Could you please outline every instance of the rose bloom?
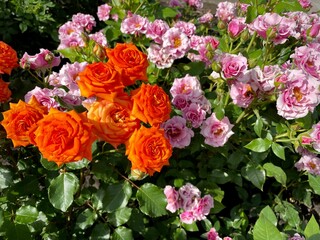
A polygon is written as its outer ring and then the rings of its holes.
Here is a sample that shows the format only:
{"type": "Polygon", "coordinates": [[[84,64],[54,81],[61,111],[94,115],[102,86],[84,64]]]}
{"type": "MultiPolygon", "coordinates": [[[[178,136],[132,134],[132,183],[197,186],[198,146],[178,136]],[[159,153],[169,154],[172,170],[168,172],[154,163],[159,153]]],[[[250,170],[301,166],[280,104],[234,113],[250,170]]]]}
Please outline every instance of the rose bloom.
{"type": "Polygon", "coordinates": [[[182,222],[186,224],[192,224],[196,219],[193,213],[193,211],[186,211],[182,212],[179,216],[181,221],[182,222]]]}
{"type": "Polygon", "coordinates": [[[109,19],[110,12],[112,8],[112,7],[107,4],[103,4],[103,5],[98,6],[97,13],[98,19],[101,21],[105,21],[109,19]]]}
{"type": "Polygon", "coordinates": [[[161,125],[161,126],[165,131],[165,135],[169,140],[172,147],[180,148],[184,148],[190,145],[191,141],[191,139],[194,135],[194,133],[191,129],[186,126],[186,120],[183,118],[179,116],[174,116],[161,125]]]}
{"type": "Polygon", "coordinates": [[[313,148],[317,151],[320,152],[320,122],[317,122],[319,123],[313,125],[310,133],[310,136],[313,148]]]}
{"type": "Polygon", "coordinates": [[[229,119],[225,116],[222,120],[218,120],[215,115],[215,113],[212,113],[212,115],[204,121],[201,127],[201,132],[200,132],[205,138],[205,143],[214,147],[218,147],[222,146],[226,143],[230,136],[234,134],[235,133],[231,130],[234,125],[230,123],[229,119]]]}
{"type": "Polygon", "coordinates": [[[320,158],[315,154],[307,150],[302,152],[302,156],[299,161],[295,163],[295,167],[296,167],[298,171],[306,171],[314,175],[319,175],[320,177],[320,158]]]}
{"type": "Polygon", "coordinates": [[[83,71],[79,73],[79,79],[77,82],[81,92],[81,96],[88,97],[96,96],[100,98],[104,98],[105,94],[109,94],[115,92],[122,92],[124,87],[122,80],[122,75],[115,69],[111,63],[96,62],[91,64],[87,65],[83,71]]]}
{"type": "Polygon", "coordinates": [[[311,6],[311,0],[298,0],[298,1],[302,7],[306,9],[306,8],[310,8],[311,6]]]}
{"type": "Polygon", "coordinates": [[[189,37],[180,29],[176,27],[172,27],[165,32],[162,37],[163,42],[163,46],[169,53],[173,55],[175,59],[181,58],[186,54],[190,47],[189,46],[189,37]]]}
{"type": "Polygon", "coordinates": [[[295,119],[305,117],[309,112],[313,112],[315,108],[319,103],[319,84],[317,79],[306,73],[301,70],[292,70],[287,72],[287,82],[285,83],[285,87],[280,93],[277,99],[276,105],[278,112],[278,114],[286,119],[295,119]]]}
{"type": "Polygon", "coordinates": [[[201,85],[197,77],[191,76],[188,73],[187,75],[181,78],[175,78],[171,88],[170,87],[170,92],[173,98],[180,94],[183,94],[187,96],[190,100],[193,98],[197,98],[201,96],[202,94],[201,85]]]}
{"type": "Polygon", "coordinates": [[[149,23],[148,19],[137,14],[134,14],[130,12],[128,12],[127,16],[121,23],[120,31],[123,33],[128,34],[145,34],[147,30],[147,27],[149,23]]]}
{"type": "Polygon", "coordinates": [[[18,67],[18,59],[16,51],[10,46],[4,42],[2,41],[0,41],[0,74],[11,74],[12,69],[18,67]]]}
{"type": "Polygon", "coordinates": [[[10,89],[9,88],[9,84],[11,83],[6,82],[0,78],[0,103],[2,103],[7,102],[10,98],[12,93],[10,89]]]}
{"type": "Polygon", "coordinates": [[[164,135],[164,130],[155,127],[147,128],[141,125],[141,128],[133,133],[126,145],[126,154],[132,165],[131,169],[137,169],[143,172],[147,173],[151,176],[156,172],[160,172],[163,166],[169,165],[169,159],[172,154],[172,148],[169,141],[164,135]]]}
{"type": "Polygon", "coordinates": [[[243,32],[246,27],[245,18],[242,18],[238,17],[240,18],[235,18],[231,20],[228,24],[228,33],[229,33],[231,37],[237,37],[243,32]]]}
{"type": "Polygon", "coordinates": [[[160,19],[155,19],[153,22],[148,24],[147,29],[146,36],[147,38],[151,38],[153,40],[157,43],[161,44],[162,42],[162,35],[170,28],[168,24],[164,21],[160,19]]]}
{"type": "Polygon", "coordinates": [[[216,12],[215,16],[220,20],[224,22],[228,22],[235,17],[236,11],[236,4],[228,1],[224,1],[226,2],[220,2],[218,3],[216,12]]]}
{"type": "Polygon", "coordinates": [[[144,80],[144,81],[148,80],[147,75],[147,70],[148,64],[147,55],[140,51],[134,44],[130,43],[117,43],[114,49],[107,49],[108,62],[113,65],[115,69],[122,72],[122,80],[124,85],[127,86],[134,84],[136,80],[144,80]]]}
{"type": "Polygon", "coordinates": [[[5,129],[7,134],[7,138],[9,138],[12,140],[14,147],[22,146],[26,146],[33,143],[30,137],[33,133],[35,125],[39,120],[43,118],[47,111],[46,107],[40,105],[34,96],[29,103],[26,103],[21,100],[17,103],[10,103],[10,109],[2,113],[4,118],[1,124],[5,129]]]}
{"type": "Polygon", "coordinates": [[[244,83],[237,81],[235,81],[234,84],[231,85],[230,90],[230,96],[233,101],[234,104],[238,106],[243,108],[247,108],[250,105],[254,98],[255,93],[254,92],[250,84],[244,83]]]}
{"type": "Polygon", "coordinates": [[[176,191],[174,187],[167,185],[164,189],[164,193],[166,196],[167,204],[166,209],[173,213],[177,211],[180,207],[179,196],[179,194],[177,190],[176,191]]]}
{"type": "Polygon", "coordinates": [[[288,240],[304,240],[306,239],[302,236],[299,235],[301,234],[295,233],[293,236],[288,238],[288,240]]]}
{"type": "Polygon", "coordinates": [[[171,67],[175,59],[173,57],[167,50],[167,49],[161,47],[160,45],[151,43],[148,49],[147,50],[148,56],[148,60],[153,63],[158,67],[156,68],[162,69],[171,67]]]}
{"type": "Polygon", "coordinates": [[[199,23],[208,23],[212,21],[213,19],[213,14],[211,12],[207,12],[198,19],[199,23]]]}
{"type": "Polygon", "coordinates": [[[222,67],[222,71],[226,79],[227,78],[232,78],[237,77],[244,73],[247,69],[247,58],[241,55],[227,54],[223,55],[222,58],[221,63],[222,67]]]}
{"type": "Polygon", "coordinates": [[[143,83],[139,88],[132,91],[133,108],[132,112],[133,116],[137,117],[139,119],[144,122],[154,126],[157,126],[170,118],[171,109],[171,105],[169,97],[162,88],[156,85],[145,84],[143,83]]]}
{"type": "Polygon", "coordinates": [[[91,161],[92,157],[91,148],[92,143],[97,139],[92,133],[92,125],[87,122],[85,115],[79,114],[73,110],[68,112],[62,112],[56,109],[52,108],[46,116],[37,122],[37,128],[34,133],[35,136],[34,141],[39,150],[48,161],[54,161],[59,166],[65,163],[74,162],[85,158],[91,161]]]}
{"type": "Polygon", "coordinates": [[[113,147],[117,148],[121,144],[125,143],[136,129],[140,128],[140,121],[134,117],[133,117],[131,113],[132,109],[132,102],[130,98],[127,94],[123,93],[124,94],[111,94],[105,97],[105,99],[96,101],[91,104],[84,104],[88,110],[87,117],[90,123],[92,123],[94,127],[93,129],[95,133],[100,139],[110,143],[113,147]]]}
{"type": "Polygon", "coordinates": [[[59,57],[55,57],[53,53],[50,51],[46,49],[40,48],[40,53],[33,55],[29,55],[26,51],[20,60],[20,65],[23,69],[42,70],[43,70],[54,67],[59,65],[61,61],[59,57]]]}

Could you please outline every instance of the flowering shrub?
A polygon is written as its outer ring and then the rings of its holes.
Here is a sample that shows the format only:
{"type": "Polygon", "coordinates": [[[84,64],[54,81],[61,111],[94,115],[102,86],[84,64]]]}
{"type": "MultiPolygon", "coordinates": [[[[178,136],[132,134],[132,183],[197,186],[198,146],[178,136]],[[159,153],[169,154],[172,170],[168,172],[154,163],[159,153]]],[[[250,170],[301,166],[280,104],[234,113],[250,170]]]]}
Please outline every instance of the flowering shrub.
{"type": "Polygon", "coordinates": [[[4,42],[0,42],[0,72],[2,76],[0,97],[2,114],[0,174],[1,201],[0,235],[7,239],[178,239],[243,240],[320,239],[320,157],[319,117],[320,89],[320,18],[317,13],[310,13],[311,1],[256,1],[220,2],[215,13],[200,11],[203,5],[202,1],[169,1],[166,7],[155,1],[142,2],[134,1],[115,1],[98,6],[96,16],[84,13],[77,13],[58,29],[59,43],[56,50],[41,49],[35,56],[25,53],[18,58],[16,52],[4,42]],[[17,93],[19,81],[11,81],[26,72],[34,79],[27,79],[29,88],[17,93]]]}

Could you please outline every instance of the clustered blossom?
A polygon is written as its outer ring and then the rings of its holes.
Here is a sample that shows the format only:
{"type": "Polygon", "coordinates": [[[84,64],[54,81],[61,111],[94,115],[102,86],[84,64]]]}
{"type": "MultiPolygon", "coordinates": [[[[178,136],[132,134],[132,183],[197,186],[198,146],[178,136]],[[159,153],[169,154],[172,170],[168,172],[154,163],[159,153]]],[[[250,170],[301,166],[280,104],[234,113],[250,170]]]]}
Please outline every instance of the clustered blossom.
{"type": "Polygon", "coordinates": [[[107,4],[103,4],[103,5],[98,6],[97,13],[98,19],[101,21],[107,21],[109,18],[110,12],[112,8],[111,6],[107,4]]]}
{"type": "Polygon", "coordinates": [[[295,233],[293,236],[288,238],[288,240],[304,240],[306,239],[302,236],[299,235],[301,234],[295,233]]]}
{"type": "Polygon", "coordinates": [[[190,183],[188,183],[180,187],[177,191],[174,187],[167,185],[164,190],[164,194],[166,195],[167,203],[166,209],[173,213],[180,210],[181,211],[180,215],[180,219],[183,223],[190,224],[196,221],[200,221],[206,218],[206,216],[210,213],[210,209],[214,206],[213,199],[210,195],[206,195],[201,198],[201,193],[199,189],[190,183]]]}
{"type": "Polygon", "coordinates": [[[224,22],[228,22],[236,16],[236,4],[231,2],[226,1],[224,2],[219,2],[217,6],[216,14],[215,15],[218,19],[219,20],[224,22]]]}
{"type": "Polygon", "coordinates": [[[223,238],[219,237],[219,233],[217,232],[215,228],[211,228],[210,231],[205,234],[207,239],[207,240],[232,240],[232,238],[230,237],[225,237],[222,239],[223,238]]]}
{"type": "Polygon", "coordinates": [[[28,69],[44,71],[49,68],[55,67],[59,65],[61,61],[60,57],[55,57],[53,53],[47,49],[43,49],[41,48],[39,53],[35,55],[29,55],[28,53],[24,53],[24,54],[20,60],[20,66],[24,69],[28,69]]]}

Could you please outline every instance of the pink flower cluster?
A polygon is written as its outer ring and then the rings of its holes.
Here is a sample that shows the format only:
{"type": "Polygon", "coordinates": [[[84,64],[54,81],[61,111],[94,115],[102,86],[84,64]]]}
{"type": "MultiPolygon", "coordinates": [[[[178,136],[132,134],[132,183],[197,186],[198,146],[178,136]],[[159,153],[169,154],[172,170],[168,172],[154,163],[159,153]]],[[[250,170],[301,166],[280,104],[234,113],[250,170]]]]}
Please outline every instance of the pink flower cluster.
{"type": "Polygon", "coordinates": [[[173,213],[180,209],[181,210],[180,219],[183,223],[190,224],[196,221],[200,221],[206,218],[206,215],[210,214],[210,209],[214,206],[213,199],[210,195],[206,195],[201,198],[201,193],[199,189],[193,185],[188,183],[183,186],[177,191],[174,187],[167,185],[164,190],[164,194],[166,195],[167,203],[166,209],[173,213]]]}
{"type": "Polygon", "coordinates": [[[189,6],[196,9],[200,9],[203,8],[203,4],[202,0],[170,0],[168,5],[171,7],[185,7],[185,5],[189,6]]]}
{"type": "Polygon", "coordinates": [[[88,63],[84,62],[81,63],[75,62],[71,64],[69,62],[62,66],[58,73],[54,72],[49,75],[46,80],[50,84],[51,88],[41,88],[37,87],[29,92],[25,95],[25,101],[28,102],[32,96],[35,96],[39,103],[47,107],[48,109],[53,108],[63,109],[64,108],[57,99],[58,96],[64,103],[72,105],[81,105],[83,98],[81,97],[79,88],[76,82],[78,78],[78,73],[83,71],[85,67],[88,63]],[[65,91],[65,86],[69,90],[65,91]]]}
{"type": "Polygon", "coordinates": [[[53,53],[46,49],[42,49],[41,47],[40,52],[40,53],[33,55],[32,56],[25,52],[21,59],[20,60],[20,64],[21,68],[26,69],[37,70],[44,71],[47,69],[58,66],[59,65],[61,61],[60,57],[55,57],[53,53]]]}
{"type": "Polygon", "coordinates": [[[288,240],[304,240],[306,239],[302,236],[299,235],[301,234],[295,233],[293,236],[288,238],[288,240]]]}
{"type": "MultiPolygon", "coordinates": [[[[156,18],[153,22],[149,22],[147,18],[129,12],[126,18],[122,21],[120,30],[123,34],[144,35],[153,41],[147,50],[149,60],[161,69],[171,67],[174,61],[174,60],[182,58],[188,54],[188,58],[193,61],[204,61],[208,66],[212,63],[213,57],[213,53],[217,48],[219,43],[217,39],[212,36],[199,36],[195,35],[196,29],[196,25],[190,22],[180,21],[175,22],[171,28],[165,21],[156,18]],[[189,53],[190,50],[194,51],[193,53],[189,53]]],[[[203,22],[210,21],[210,19],[202,19],[203,22]]],[[[206,16],[206,18],[210,18],[210,16],[206,16]]]]}
{"type": "Polygon", "coordinates": [[[72,21],[69,21],[62,25],[58,30],[60,43],[57,50],[73,47],[85,47],[88,38],[95,41],[102,46],[106,46],[107,42],[106,38],[102,32],[98,32],[93,34],[89,34],[96,25],[94,17],[88,14],[78,13],[72,16],[72,21]]]}
{"type": "Polygon", "coordinates": [[[224,145],[233,133],[231,130],[233,126],[225,116],[221,121],[217,119],[213,112],[210,117],[206,118],[207,114],[211,114],[211,105],[204,95],[199,80],[195,77],[188,74],[184,77],[174,79],[170,92],[173,98],[172,103],[177,109],[181,111],[182,117],[174,117],[163,124],[162,126],[165,131],[166,135],[173,147],[183,148],[189,145],[194,134],[194,132],[189,128],[187,126],[194,128],[201,128],[200,134],[202,134],[205,138],[205,143],[214,147],[219,147],[224,145]]]}
{"type": "Polygon", "coordinates": [[[211,228],[209,232],[207,233],[206,234],[207,240],[231,240],[233,239],[230,237],[225,237],[222,239],[223,238],[219,237],[219,235],[215,228],[211,228]]]}

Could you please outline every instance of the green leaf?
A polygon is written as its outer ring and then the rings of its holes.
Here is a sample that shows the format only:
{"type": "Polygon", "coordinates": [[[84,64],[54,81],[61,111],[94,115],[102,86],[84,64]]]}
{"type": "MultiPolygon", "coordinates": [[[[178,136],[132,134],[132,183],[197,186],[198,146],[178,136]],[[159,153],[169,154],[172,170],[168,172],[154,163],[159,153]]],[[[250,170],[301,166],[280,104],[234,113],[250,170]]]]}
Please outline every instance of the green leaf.
{"type": "Polygon", "coordinates": [[[108,218],[111,224],[112,224],[117,227],[126,223],[130,218],[132,210],[132,208],[123,207],[125,208],[121,208],[109,214],[108,213],[108,218]]]}
{"type": "Polygon", "coordinates": [[[27,225],[17,224],[12,223],[14,222],[9,221],[5,221],[2,227],[3,228],[5,232],[5,236],[7,240],[17,240],[21,239],[26,240],[31,240],[31,234],[29,230],[27,225]]]}
{"type": "Polygon", "coordinates": [[[198,227],[196,223],[197,222],[193,222],[190,224],[182,223],[183,228],[188,231],[191,232],[195,232],[199,231],[198,227]]]}
{"type": "Polygon", "coordinates": [[[205,64],[202,62],[191,62],[187,64],[181,64],[183,69],[187,75],[188,74],[189,74],[193,76],[197,76],[201,74],[203,72],[205,68],[205,64]]]}
{"type": "Polygon", "coordinates": [[[0,192],[3,188],[4,189],[8,187],[12,184],[12,175],[11,171],[5,168],[0,168],[0,192]]]}
{"type": "Polygon", "coordinates": [[[258,137],[261,137],[261,134],[263,126],[263,121],[261,117],[257,118],[257,119],[254,125],[254,130],[258,137]]]}
{"type": "Polygon", "coordinates": [[[173,239],[176,240],[183,240],[187,239],[187,235],[185,230],[181,228],[177,228],[173,234],[173,239]]]}
{"type": "Polygon", "coordinates": [[[99,223],[93,229],[91,235],[89,239],[92,240],[106,240],[110,239],[110,229],[107,224],[99,223]]]}
{"type": "Polygon", "coordinates": [[[145,215],[142,214],[138,209],[139,208],[133,208],[131,214],[129,221],[128,220],[127,224],[129,227],[131,229],[136,232],[143,232],[145,229],[145,224],[143,218],[145,215]]]}
{"type": "Polygon", "coordinates": [[[284,150],[285,148],[279,144],[274,142],[273,141],[271,148],[272,146],[272,150],[274,154],[278,157],[283,160],[285,160],[285,150],[284,150]]]}
{"type": "Polygon", "coordinates": [[[93,225],[93,224],[97,218],[97,213],[93,211],[94,210],[87,208],[89,209],[86,209],[78,215],[76,222],[76,228],[84,230],[85,229],[93,225]]]}
{"type": "Polygon", "coordinates": [[[248,164],[248,165],[242,168],[242,176],[248,180],[253,183],[253,185],[260,189],[262,192],[265,179],[265,172],[263,168],[259,165],[255,166],[248,164]]]}
{"type": "Polygon", "coordinates": [[[40,162],[42,166],[46,169],[51,171],[55,171],[59,169],[60,168],[55,162],[51,161],[49,161],[45,158],[44,158],[41,156],[40,162]]]}
{"type": "Polygon", "coordinates": [[[317,195],[320,195],[320,176],[313,176],[312,174],[308,174],[308,178],[309,184],[314,191],[317,195]]]}
{"type": "Polygon", "coordinates": [[[23,206],[19,208],[16,212],[15,222],[17,223],[24,224],[28,224],[32,223],[36,221],[39,215],[37,208],[27,205],[29,206],[23,206]]]}
{"type": "Polygon", "coordinates": [[[251,142],[244,146],[244,147],[249,149],[255,152],[264,152],[268,150],[271,147],[272,143],[273,142],[268,139],[257,138],[257,139],[252,140],[251,142]]]}
{"type": "Polygon", "coordinates": [[[225,115],[225,110],[222,104],[218,105],[217,107],[215,107],[214,111],[216,115],[217,119],[222,120],[225,115]]]}
{"type": "Polygon", "coordinates": [[[77,177],[72,173],[67,172],[65,173],[61,173],[59,176],[52,180],[48,189],[48,195],[50,203],[56,208],[64,212],[65,212],[72,203],[74,198],[73,196],[77,191],[79,187],[79,181],[77,177]]]}
{"type": "Polygon", "coordinates": [[[177,10],[176,10],[172,8],[166,7],[162,9],[162,14],[163,18],[172,18],[176,17],[178,13],[177,10]]]}
{"type": "Polygon", "coordinates": [[[66,166],[69,169],[74,170],[81,169],[87,167],[90,162],[90,161],[84,158],[84,159],[74,162],[67,163],[66,166]]]}
{"type": "Polygon", "coordinates": [[[276,227],[277,222],[277,218],[272,210],[269,206],[266,206],[261,212],[257,221],[254,226],[253,230],[253,234],[254,240],[284,240],[280,232],[276,227]]]}
{"type": "Polygon", "coordinates": [[[76,48],[63,48],[65,49],[56,50],[59,52],[66,58],[67,58],[72,62],[74,62],[78,56],[78,52],[77,52],[76,48]]]}
{"type": "Polygon", "coordinates": [[[318,225],[317,221],[313,215],[312,216],[306,226],[305,231],[304,229],[304,234],[306,238],[306,240],[316,240],[320,239],[320,232],[319,223],[318,225]]]}
{"type": "Polygon", "coordinates": [[[277,3],[274,8],[274,12],[279,13],[286,12],[288,12],[293,11],[291,12],[298,11],[303,11],[303,9],[299,3],[295,0],[284,0],[277,2],[277,3]]]}
{"type": "Polygon", "coordinates": [[[162,216],[167,214],[166,208],[167,202],[166,203],[166,198],[162,189],[150,183],[146,183],[140,187],[138,190],[136,195],[139,203],[140,209],[143,213],[149,216],[153,217],[157,217],[162,216]]]}
{"type": "Polygon", "coordinates": [[[127,181],[123,183],[118,183],[110,185],[107,188],[104,196],[102,202],[103,206],[102,209],[108,212],[112,212],[120,208],[122,208],[126,206],[132,194],[132,187],[127,181]]]}
{"type": "Polygon", "coordinates": [[[117,228],[116,228],[113,234],[112,233],[112,238],[110,239],[115,240],[133,240],[132,231],[131,229],[126,228],[122,226],[121,226],[117,228]]]}
{"type": "Polygon", "coordinates": [[[246,23],[251,23],[258,15],[257,11],[257,7],[256,6],[252,6],[250,5],[247,9],[246,23]]]}
{"type": "Polygon", "coordinates": [[[269,163],[267,163],[263,165],[263,168],[266,170],[268,178],[269,177],[274,177],[277,181],[285,187],[286,185],[287,177],[285,172],[280,167],[273,165],[275,164],[269,163]]]}

